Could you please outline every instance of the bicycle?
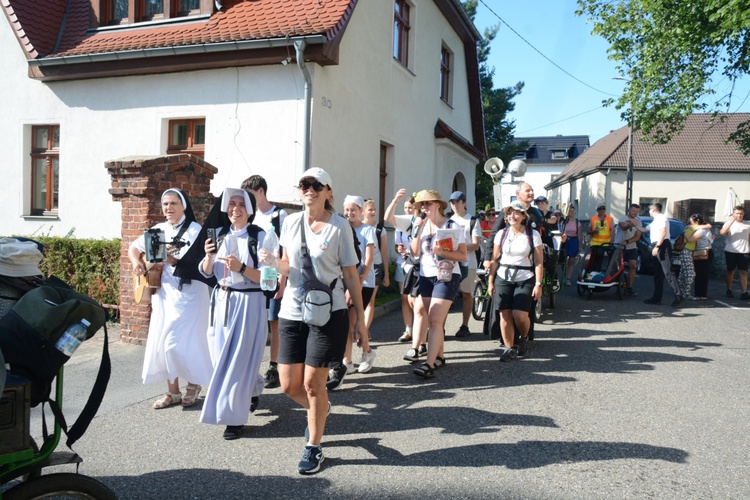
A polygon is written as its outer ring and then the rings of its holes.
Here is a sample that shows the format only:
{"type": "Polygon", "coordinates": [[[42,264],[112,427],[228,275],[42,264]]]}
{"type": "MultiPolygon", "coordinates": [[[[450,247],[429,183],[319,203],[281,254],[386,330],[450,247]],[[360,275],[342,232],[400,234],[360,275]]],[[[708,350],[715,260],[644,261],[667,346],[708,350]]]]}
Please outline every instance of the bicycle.
{"type": "MultiPolygon", "coordinates": [[[[55,419],[53,432],[45,437],[40,448],[33,439],[29,438],[27,446],[12,452],[0,454],[0,500],[23,500],[49,498],[76,498],[94,500],[117,500],[117,495],[105,485],[97,480],[79,473],[57,473],[42,475],[42,468],[67,464],[79,464],[84,460],[74,452],[56,451],[62,432],[60,423],[55,419]]],[[[62,408],[63,392],[63,368],[61,367],[56,378],[55,391],[55,400],[62,408]]],[[[26,397],[23,411],[28,415],[30,403],[26,397]]],[[[22,386],[25,379],[9,376],[9,381],[13,377],[22,386]]],[[[11,382],[7,382],[5,388],[11,388],[11,382]]]]}
{"type": "Polygon", "coordinates": [[[479,267],[476,271],[476,280],[474,286],[472,297],[472,317],[478,321],[482,321],[487,310],[490,297],[488,293],[488,279],[486,271],[479,267]]]}

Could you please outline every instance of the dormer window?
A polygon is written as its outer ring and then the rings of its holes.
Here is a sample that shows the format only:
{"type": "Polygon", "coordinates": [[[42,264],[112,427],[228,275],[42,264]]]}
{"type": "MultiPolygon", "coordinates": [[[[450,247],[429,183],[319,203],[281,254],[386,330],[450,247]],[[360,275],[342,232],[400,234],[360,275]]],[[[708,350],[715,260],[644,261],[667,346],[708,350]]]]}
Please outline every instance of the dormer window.
{"type": "Polygon", "coordinates": [[[551,159],[554,160],[565,160],[569,158],[568,155],[568,151],[564,149],[560,149],[562,150],[551,150],[551,159]]]}

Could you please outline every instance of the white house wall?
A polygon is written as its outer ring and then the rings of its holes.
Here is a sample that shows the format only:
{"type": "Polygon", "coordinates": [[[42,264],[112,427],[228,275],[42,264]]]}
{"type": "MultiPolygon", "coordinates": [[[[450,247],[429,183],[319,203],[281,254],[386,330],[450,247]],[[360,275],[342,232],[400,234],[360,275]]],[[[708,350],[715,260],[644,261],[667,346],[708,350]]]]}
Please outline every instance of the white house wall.
{"type": "Polygon", "coordinates": [[[410,192],[428,188],[436,189],[448,197],[455,173],[462,172],[471,188],[469,196],[474,198],[475,166],[478,160],[463,152],[438,155],[433,131],[437,120],[442,119],[469,141],[473,141],[463,45],[432,0],[415,2],[412,21],[414,34],[413,73],[392,57],[393,33],[393,2],[359,1],[341,43],[338,66],[316,67],[314,75],[313,140],[312,163],[342,175],[341,184],[334,190],[338,201],[343,201],[343,195],[355,193],[378,199],[380,144],[392,146],[393,161],[386,183],[386,205],[397,188],[404,187],[410,192]],[[445,42],[454,53],[453,72],[453,107],[449,106],[439,98],[440,42],[445,42]]]}
{"type": "MultiPolygon", "coordinates": [[[[652,171],[636,171],[634,175],[633,192],[633,202],[638,203],[641,199],[646,200],[657,198],[667,199],[662,211],[669,217],[673,217],[673,206],[675,202],[690,199],[707,199],[716,200],[715,211],[715,221],[722,222],[730,219],[725,214],[727,193],[731,187],[739,198],[740,202],[750,199],[750,179],[744,180],[745,174],[719,173],[652,171]]],[[[578,200],[578,219],[589,220],[596,212],[596,206],[604,200],[609,214],[618,219],[625,214],[625,181],[626,175],[624,171],[611,171],[607,175],[606,169],[573,182],[573,200],[578,200]],[[600,193],[608,193],[603,198],[600,193]]],[[[570,184],[565,184],[551,192],[552,199],[560,199],[563,207],[570,203],[570,184]]]]}
{"type": "MultiPolygon", "coordinates": [[[[110,181],[104,162],[137,155],[158,156],[166,153],[169,119],[206,117],[205,160],[219,169],[210,189],[217,196],[225,186],[236,187],[251,174],[262,174],[269,182],[269,199],[292,202],[298,195],[294,186],[303,167],[304,80],[296,64],[265,66],[75,81],[44,84],[27,77],[28,65],[7,21],[0,22],[0,64],[4,69],[0,92],[13,98],[5,100],[0,129],[0,173],[11,182],[0,200],[0,234],[43,234],[101,238],[120,236],[120,205],[109,196],[110,181]],[[60,124],[60,163],[59,218],[22,216],[29,213],[30,128],[38,124],[60,124]]],[[[471,142],[472,135],[463,45],[431,0],[416,1],[413,74],[392,58],[393,2],[359,2],[340,45],[340,66],[308,65],[313,79],[312,165],[330,169],[339,203],[348,192],[378,198],[380,142],[394,146],[387,198],[400,186],[412,191],[433,187],[448,196],[454,174],[463,172],[468,186],[474,186],[474,159],[454,145],[437,146],[433,128],[439,117],[471,142]],[[440,42],[445,41],[454,52],[452,108],[439,98],[440,42]],[[449,153],[437,154],[437,148],[445,148],[449,153]]]]}

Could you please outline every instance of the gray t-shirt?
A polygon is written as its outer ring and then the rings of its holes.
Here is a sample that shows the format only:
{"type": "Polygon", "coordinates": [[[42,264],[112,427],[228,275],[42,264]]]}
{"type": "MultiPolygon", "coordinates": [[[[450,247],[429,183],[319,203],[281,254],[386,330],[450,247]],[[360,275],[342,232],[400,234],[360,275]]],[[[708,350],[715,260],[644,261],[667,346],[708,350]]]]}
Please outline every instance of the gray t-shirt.
{"type": "MultiPolygon", "coordinates": [[[[330,219],[321,230],[316,233],[311,230],[308,224],[304,223],[306,241],[312,260],[314,273],[319,280],[327,285],[336,280],[333,292],[333,310],[347,309],[341,270],[343,266],[357,266],[357,259],[351,227],[346,219],[336,214],[332,214],[330,219]]],[[[301,236],[300,230],[303,226],[304,211],[287,216],[281,230],[280,243],[288,256],[290,268],[287,284],[283,295],[279,317],[290,320],[301,321],[302,286],[303,282],[302,271],[301,236]]]]}

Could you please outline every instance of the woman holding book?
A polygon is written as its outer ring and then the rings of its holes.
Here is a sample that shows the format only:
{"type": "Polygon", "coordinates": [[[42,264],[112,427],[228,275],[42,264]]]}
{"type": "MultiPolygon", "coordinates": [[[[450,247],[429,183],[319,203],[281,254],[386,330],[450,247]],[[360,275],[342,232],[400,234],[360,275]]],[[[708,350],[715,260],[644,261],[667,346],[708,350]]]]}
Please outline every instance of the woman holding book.
{"type": "Polygon", "coordinates": [[[417,375],[424,378],[433,378],[435,369],[445,365],[444,351],[444,324],[450,307],[460,285],[461,277],[459,262],[465,261],[467,256],[464,232],[459,225],[445,216],[447,204],[435,190],[425,190],[418,193],[415,199],[414,207],[422,212],[423,216],[415,220],[415,236],[411,243],[411,255],[420,257],[419,295],[428,316],[428,348],[426,361],[412,371],[417,375]]]}

